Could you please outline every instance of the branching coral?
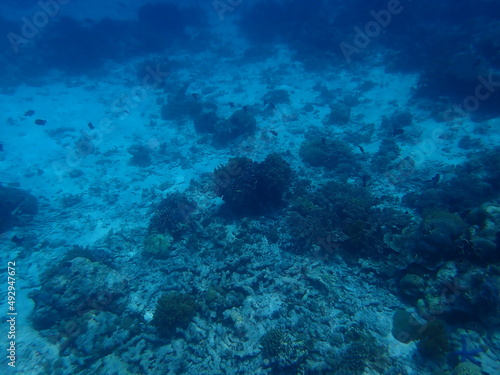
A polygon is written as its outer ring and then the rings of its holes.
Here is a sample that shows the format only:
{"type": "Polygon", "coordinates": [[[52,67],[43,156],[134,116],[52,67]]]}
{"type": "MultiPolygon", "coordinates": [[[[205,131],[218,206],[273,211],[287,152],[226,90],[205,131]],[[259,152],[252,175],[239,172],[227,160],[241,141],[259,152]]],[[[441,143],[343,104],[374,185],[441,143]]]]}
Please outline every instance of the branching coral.
{"type": "Polygon", "coordinates": [[[259,214],[270,210],[279,207],[282,202],[282,196],[287,189],[291,180],[292,171],[289,165],[284,159],[277,155],[271,154],[262,163],[254,162],[246,158],[232,158],[226,166],[222,166],[215,170],[214,173],[216,180],[216,191],[217,195],[221,196],[230,210],[235,214],[244,215],[259,214]]]}
{"type": "Polygon", "coordinates": [[[300,373],[299,369],[306,359],[307,351],[301,342],[294,342],[286,332],[280,329],[274,329],[267,332],[260,340],[261,352],[267,364],[272,368],[279,373],[300,373]]]}
{"type": "Polygon", "coordinates": [[[450,345],[444,322],[436,319],[436,320],[429,322],[426,326],[421,329],[420,340],[418,343],[417,347],[419,351],[423,356],[437,361],[442,359],[448,352],[450,345]]]}
{"type": "Polygon", "coordinates": [[[168,233],[172,235],[177,240],[182,234],[187,226],[189,217],[197,207],[196,203],[191,201],[185,196],[179,193],[175,193],[168,196],[160,202],[150,222],[149,229],[150,234],[160,233],[161,234],[168,233]]]}
{"type": "Polygon", "coordinates": [[[174,333],[177,328],[185,328],[196,314],[198,307],[194,298],[184,294],[171,293],[162,296],[158,301],[152,322],[152,323],[157,329],[161,336],[168,336],[174,333]]]}
{"type": "Polygon", "coordinates": [[[300,243],[302,251],[310,249],[313,244],[325,242],[330,242],[332,246],[340,246],[346,249],[353,249],[349,256],[358,256],[363,253],[370,252],[385,245],[383,227],[390,228],[395,231],[406,218],[395,212],[389,214],[374,206],[378,204],[377,199],[365,188],[330,181],[314,193],[305,193],[297,196],[287,213],[287,223],[294,239],[300,243]]]}
{"type": "Polygon", "coordinates": [[[303,161],[313,166],[321,166],[327,169],[342,172],[348,172],[352,174],[353,170],[359,169],[359,163],[351,149],[344,143],[339,140],[321,138],[323,139],[317,139],[307,140],[303,142],[300,148],[300,155],[303,161]]]}

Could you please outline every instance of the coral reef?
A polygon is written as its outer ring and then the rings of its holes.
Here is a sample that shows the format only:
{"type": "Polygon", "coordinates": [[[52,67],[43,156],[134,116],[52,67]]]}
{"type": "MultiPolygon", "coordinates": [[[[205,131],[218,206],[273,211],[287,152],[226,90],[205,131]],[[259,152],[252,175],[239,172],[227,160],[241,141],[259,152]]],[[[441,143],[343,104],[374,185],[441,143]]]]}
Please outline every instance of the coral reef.
{"type": "Polygon", "coordinates": [[[329,170],[333,170],[338,173],[351,174],[356,174],[360,169],[359,161],[351,149],[342,141],[335,139],[327,139],[323,138],[319,139],[306,140],[301,144],[300,151],[300,156],[303,161],[314,167],[322,166],[329,170]]]}
{"type": "Polygon", "coordinates": [[[151,165],[151,149],[144,145],[137,144],[130,146],[126,151],[133,156],[130,160],[130,164],[140,167],[146,167],[151,165]]]}
{"type": "Polygon", "coordinates": [[[427,324],[421,329],[420,340],[417,345],[419,353],[423,356],[437,361],[443,359],[450,349],[450,345],[445,325],[443,321],[436,318],[435,320],[427,322],[427,324]]]}
{"type": "Polygon", "coordinates": [[[267,332],[260,340],[261,353],[264,358],[264,364],[272,369],[274,373],[295,373],[300,372],[300,368],[305,362],[307,358],[307,352],[305,348],[301,343],[293,341],[288,333],[280,329],[274,329],[267,332]]]}
{"type": "Polygon", "coordinates": [[[422,324],[418,323],[414,316],[405,310],[403,309],[399,309],[394,313],[393,318],[392,334],[394,338],[401,342],[406,344],[419,339],[420,337],[420,332],[422,328],[422,324]]]}
{"type": "MultiPolygon", "coordinates": [[[[384,349],[376,342],[375,337],[362,328],[357,326],[353,326],[346,333],[346,338],[349,342],[349,344],[339,357],[327,359],[327,361],[330,365],[333,374],[338,375],[360,375],[364,373],[367,366],[370,364],[377,366],[376,362],[381,360],[384,349]]],[[[385,363],[382,367],[386,367],[385,363]]]]}
{"type": "Polygon", "coordinates": [[[281,104],[288,104],[290,103],[290,99],[289,94],[286,90],[280,89],[276,90],[273,90],[268,92],[264,95],[262,99],[266,102],[268,103],[281,104]]]}
{"type": "Polygon", "coordinates": [[[323,122],[328,125],[345,125],[349,123],[351,116],[351,107],[345,103],[339,102],[331,106],[330,107],[330,111],[329,115],[325,118],[323,122]]]}
{"type": "Polygon", "coordinates": [[[414,115],[409,112],[396,112],[389,116],[383,116],[382,118],[381,127],[388,135],[392,135],[396,134],[398,130],[411,126],[413,119],[414,115]]]}
{"type": "Polygon", "coordinates": [[[200,115],[204,107],[203,103],[199,99],[187,94],[186,92],[189,87],[189,83],[185,83],[172,93],[169,97],[166,104],[161,107],[161,119],[166,120],[175,121],[182,124],[188,119],[193,119],[200,115]]]}
{"type": "Polygon", "coordinates": [[[215,132],[217,123],[221,120],[215,112],[203,112],[196,116],[193,121],[195,129],[198,133],[210,133],[215,132]]]}
{"type": "Polygon", "coordinates": [[[267,212],[277,208],[281,206],[283,195],[289,187],[292,176],[292,171],[288,163],[281,156],[274,154],[267,156],[263,162],[255,162],[245,158],[234,158],[230,160],[226,166],[222,166],[214,171],[216,183],[216,194],[222,198],[232,213],[239,215],[252,215],[267,212]]]}
{"type": "Polygon", "coordinates": [[[160,335],[166,337],[170,336],[175,333],[176,329],[181,328],[186,328],[198,311],[198,306],[194,298],[185,294],[171,293],[161,296],[158,300],[152,323],[156,328],[160,335]]]}
{"type": "Polygon", "coordinates": [[[151,255],[156,258],[161,259],[168,257],[173,240],[173,238],[169,233],[163,234],[156,233],[147,235],[144,242],[144,246],[143,253],[146,255],[151,255]]]}
{"type": "Polygon", "coordinates": [[[90,312],[108,311],[114,314],[122,313],[126,302],[124,277],[120,273],[101,263],[96,263],[82,257],[78,257],[73,259],[64,261],[57,265],[49,272],[42,275],[43,287],[39,290],[33,291],[30,295],[35,304],[31,319],[34,328],[38,330],[47,330],[67,320],[71,321],[79,318],[78,324],[84,324],[90,317],[86,314],[90,312]]]}
{"type": "Polygon", "coordinates": [[[480,368],[476,365],[472,363],[465,362],[461,362],[463,363],[460,363],[455,367],[453,371],[453,375],[481,375],[483,374],[480,368]]]}
{"type": "Polygon", "coordinates": [[[426,284],[424,279],[418,275],[412,274],[406,274],[399,280],[398,287],[399,294],[407,301],[413,304],[424,295],[425,288],[426,284]]]}
{"type": "Polygon", "coordinates": [[[453,176],[444,184],[429,184],[425,182],[420,183],[422,187],[421,191],[415,191],[407,193],[403,198],[403,204],[416,209],[420,212],[427,210],[443,210],[455,213],[475,209],[497,198],[500,185],[500,147],[483,151],[474,155],[466,162],[453,168],[453,176]]]}
{"type": "Polygon", "coordinates": [[[443,211],[425,212],[420,230],[421,242],[421,249],[439,255],[439,256],[451,253],[456,257],[458,250],[458,244],[461,239],[468,239],[468,229],[466,225],[458,215],[443,211]]]}
{"type": "Polygon", "coordinates": [[[214,127],[214,133],[213,137],[214,141],[217,145],[224,145],[242,135],[252,135],[256,131],[257,125],[256,118],[251,114],[249,109],[246,106],[245,109],[237,109],[228,119],[224,119],[217,122],[214,127]]]}
{"type": "Polygon", "coordinates": [[[33,218],[38,212],[38,199],[26,191],[21,189],[10,187],[0,186],[0,233],[4,232],[9,229],[15,226],[24,226],[29,225],[33,218]]]}
{"type": "Polygon", "coordinates": [[[153,234],[157,233],[162,234],[170,234],[176,241],[185,232],[187,227],[189,224],[189,216],[195,211],[197,206],[196,203],[188,199],[185,195],[178,193],[173,193],[169,195],[159,203],[150,221],[149,228],[149,234],[153,234]]]}
{"type": "Polygon", "coordinates": [[[406,224],[409,217],[395,210],[387,210],[376,208],[378,199],[372,195],[367,188],[332,181],[328,181],[319,189],[312,193],[295,194],[295,198],[287,210],[287,223],[291,234],[301,252],[310,250],[313,244],[320,244],[325,251],[334,253],[337,248],[350,250],[347,255],[355,258],[364,255],[376,256],[385,247],[384,236],[388,233],[398,233],[406,224]]]}
{"type": "Polygon", "coordinates": [[[250,109],[246,106],[241,109],[236,110],[229,118],[220,118],[215,111],[216,107],[208,107],[208,105],[204,105],[205,109],[202,113],[201,111],[194,116],[194,124],[195,130],[199,133],[208,133],[212,135],[212,141],[215,147],[221,147],[243,135],[252,135],[255,133],[257,126],[256,118],[252,115],[250,109]]]}
{"type": "Polygon", "coordinates": [[[396,162],[401,152],[401,150],[393,137],[390,138],[383,138],[381,142],[378,150],[372,157],[370,161],[373,168],[377,171],[381,173],[387,172],[391,169],[396,167],[396,162]]]}

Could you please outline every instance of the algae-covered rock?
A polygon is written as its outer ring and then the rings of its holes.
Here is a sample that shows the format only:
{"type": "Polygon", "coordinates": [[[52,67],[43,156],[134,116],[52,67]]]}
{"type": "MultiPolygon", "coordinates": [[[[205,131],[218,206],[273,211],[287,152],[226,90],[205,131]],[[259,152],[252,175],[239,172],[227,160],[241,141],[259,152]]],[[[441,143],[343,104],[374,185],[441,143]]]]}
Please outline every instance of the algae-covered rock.
{"type": "Polygon", "coordinates": [[[462,362],[456,366],[453,372],[453,375],[481,375],[482,373],[479,367],[476,365],[472,363],[468,362],[462,362]]]}
{"type": "Polygon", "coordinates": [[[156,258],[163,259],[167,257],[170,253],[170,249],[173,241],[173,237],[169,234],[152,234],[147,236],[144,243],[144,247],[143,252],[147,255],[151,255],[156,258]]]}
{"type": "Polygon", "coordinates": [[[412,314],[403,309],[399,309],[394,313],[393,318],[393,323],[392,334],[394,338],[403,343],[407,344],[415,340],[419,339],[419,331],[422,327],[417,321],[412,314]]]}
{"type": "Polygon", "coordinates": [[[425,281],[420,276],[413,274],[406,274],[399,282],[399,292],[407,301],[414,302],[423,296],[425,291],[425,281]]]}
{"type": "Polygon", "coordinates": [[[186,328],[197,312],[199,307],[194,298],[186,294],[170,293],[160,297],[157,304],[152,323],[157,329],[161,336],[169,336],[175,332],[177,328],[186,328]]]}
{"type": "Polygon", "coordinates": [[[440,252],[442,251],[449,252],[456,248],[457,240],[466,234],[467,230],[467,226],[458,215],[443,211],[434,211],[426,214],[423,220],[421,231],[423,241],[431,247],[436,252],[440,252]]]}
{"type": "Polygon", "coordinates": [[[32,221],[33,217],[38,211],[38,200],[32,195],[21,189],[0,186],[0,233],[1,233],[15,226],[23,226],[27,225],[32,221]]]}
{"type": "Polygon", "coordinates": [[[437,319],[429,322],[421,329],[420,340],[417,345],[418,350],[422,356],[434,360],[441,360],[447,353],[450,345],[444,322],[437,319]]]}

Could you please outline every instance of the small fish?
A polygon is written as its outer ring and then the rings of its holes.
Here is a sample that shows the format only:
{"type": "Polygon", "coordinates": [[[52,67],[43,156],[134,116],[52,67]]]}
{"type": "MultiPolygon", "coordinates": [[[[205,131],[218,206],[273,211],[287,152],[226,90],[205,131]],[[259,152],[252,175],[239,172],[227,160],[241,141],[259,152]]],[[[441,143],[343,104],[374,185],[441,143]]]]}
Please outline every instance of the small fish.
{"type": "Polygon", "coordinates": [[[278,136],[278,133],[276,131],[272,130],[270,130],[270,133],[274,135],[274,136],[278,136]]]}
{"type": "Polygon", "coordinates": [[[41,126],[42,126],[46,125],[47,121],[42,119],[37,119],[36,121],[35,119],[35,124],[41,126]]]}
{"type": "Polygon", "coordinates": [[[404,130],[400,128],[395,129],[393,131],[393,135],[395,136],[400,135],[404,133],[404,130]]]}
{"type": "Polygon", "coordinates": [[[323,138],[321,138],[322,144],[324,146],[326,146],[326,140],[323,136],[323,138]]]}
{"type": "Polygon", "coordinates": [[[248,106],[246,105],[242,107],[242,108],[246,114],[248,111],[248,106]]]}
{"type": "Polygon", "coordinates": [[[196,100],[198,100],[198,94],[194,93],[192,93],[192,97],[196,100]]]}
{"type": "Polygon", "coordinates": [[[359,145],[358,146],[359,150],[363,153],[365,153],[365,151],[363,147],[359,145]]]}
{"type": "Polygon", "coordinates": [[[481,58],[479,58],[474,62],[473,67],[477,67],[481,62],[482,61],[481,58]]]}
{"type": "Polygon", "coordinates": [[[25,112],[24,115],[26,117],[27,117],[31,116],[35,114],[35,111],[33,110],[29,110],[25,112]]]}
{"type": "Polygon", "coordinates": [[[93,125],[91,121],[90,123],[89,121],[88,126],[91,130],[95,129],[94,125],[93,125]]]}
{"type": "Polygon", "coordinates": [[[229,102],[228,105],[231,107],[229,108],[234,108],[235,106],[233,102],[229,102]]]}

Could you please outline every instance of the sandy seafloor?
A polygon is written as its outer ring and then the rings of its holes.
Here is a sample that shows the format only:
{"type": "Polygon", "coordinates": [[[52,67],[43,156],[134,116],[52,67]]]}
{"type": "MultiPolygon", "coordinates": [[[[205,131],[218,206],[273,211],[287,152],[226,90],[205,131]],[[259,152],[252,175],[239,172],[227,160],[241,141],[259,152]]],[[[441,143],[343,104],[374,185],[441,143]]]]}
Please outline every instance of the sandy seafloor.
{"type": "MultiPolygon", "coordinates": [[[[268,241],[264,235],[255,235],[253,244],[244,245],[240,255],[219,260],[213,250],[178,245],[167,260],[142,256],[143,241],[154,205],[171,192],[185,192],[207,216],[216,212],[223,202],[208,191],[207,175],[236,154],[260,161],[271,152],[283,153],[294,170],[303,177],[314,177],[314,184],[321,183],[322,169],[306,167],[298,155],[306,131],[316,127],[330,135],[363,135],[368,122],[379,126],[381,116],[403,108],[416,115],[401,144],[402,156],[415,156],[419,161],[413,173],[427,180],[447,167],[463,162],[466,151],[455,146],[461,136],[471,133],[476,125],[467,118],[438,123],[409,98],[419,78],[415,75],[391,74],[375,64],[357,72],[333,69],[320,75],[306,71],[284,46],[275,46],[275,56],[252,64],[238,65],[236,57],[245,50],[244,42],[232,38],[230,22],[219,24],[219,32],[236,51],[231,58],[208,52],[167,56],[180,62],[165,80],[165,85],[191,82],[187,93],[209,92],[202,99],[219,103],[219,116],[230,116],[233,110],[223,103],[233,102],[236,106],[259,105],[270,88],[287,90],[291,99],[290,105],[278,105],[273,114],[257,115],[258,129],[254,137],[244,137],[219,150],[199,140],[190,120],[184,126],[160,119],[157,98],[166,98],[163,88],[143,91],[144,97],[134,96],[138,66],[146,57],[122,65],[110,64],[107,77],[68,78],[54,72],[38,87],[23,86],[1,94],[1,140],[5,150],[1,155],[0,183],[14,183],[39,198],[40,210],[31,226],[9,230],[0,237],[2,268],[10,261],[16,261],[18,295],[17,374],[266,374],[270,371],[259,352],[259,339],[275,325],[307,333],[317,341],[311,362],[317,361],[321,372],[321,356],[341,351],[346,322],[361,321],[386,350],[380,363],[367,367],[364,374],[431,374],[434,367],[416,358],[416,343],[402,344],[391,336],[392,314],[397,307],[406,307],[370,270],[369,260],[348,266],[339,255],[325,261],[322,257],[289,253],[268,241]],[[86,327],[61,354],[64,332],[44,334],[32,328],[29,318],[35,305],[27,294],[41,288],[40,275],[58,262],[73,245],[106,250],[115,275],[123,281],[126,303],[122,316],[96,310],[83,320],[86,327]],[[173,340],[160,340],[149,324],[160,293],[173,290],[207,291],[214,286],[241,289],[246,296],[242,305],[223,312],[223,319],[216,322],[201,314],[173,340]],[[340,96],[353,92],[366,79],[376,84],[358,98],[362,104],[354,107],[348,127],[325,126],[322,121],[329,112],[328,106],[315,106],[313,113],[302,110],[306,102],[314,102],[319,93],[312,88],[319,82],[340,96]],[[91,141],[95,148],[88,156],[74,158],[74,144],[91,122],[97,127],[104,119],[112,119],[116,124],[91,141]],[[130,166],[127,147],[139,143],[151,147],[153,163],[147,167],[130,166]],[[144,317],[132,335],[115,323],[109,332],[110,322],[123,317],[144,317]],[[18,246],[10,240],[14,235],[29,239],[30,249],[18,246]],[[290,295],[301,295],[301,306],[286,308],[290,295]],[[224,265],[243,262],[244,271],[229,272],[224,265]],[[124,98],[135,104],[119,110],[114,103],[124,98]],[[47,120],[46,126],[33,125],[34,117],[47,120]],[[69,175],[74,169],[83,172],[76,178],[69,175]],[[28,109],[36,111],[33,117],[23,116],[28,109]],[[269,71],[272,79],[265,82],[263,72],[269,71]],[[168,145],[164,154],[159,154],[160,144],[168,145]],[[197,188],[187,190],[193,180],[199,183],[197,188]],[[436,129],[447,137],[434,138],[436,129]],[[69,197],[77,197],[74,203],[67,203],[69,197]]],[[[380,178],[370,183],[374,193],[400,196],[412,188],[380,178]]],[[[490,131],[481,136],[484,147],[498,145],[500,118],[486,121],[490,131]]],[[[500,374],[495,356],[500,347],[481,354],[482,370],[489,374],[500,374]]],[[[243,223],[236,221],[226,225],[226,242],[235,241],[243,223]]],[[[367,154],[377,152],[377,140],[360,144],[367,154]]],[[[1,298],[0,311],[6,310],[6,299],[1,298]]]]}

